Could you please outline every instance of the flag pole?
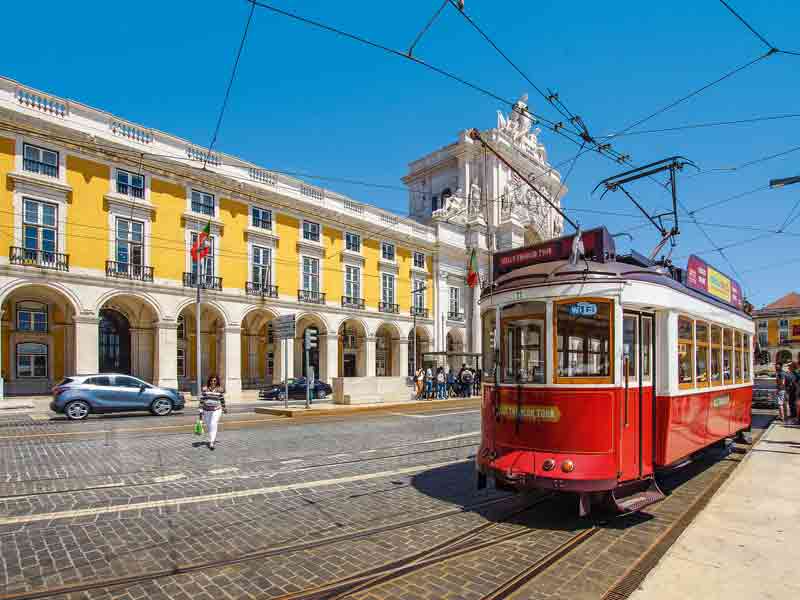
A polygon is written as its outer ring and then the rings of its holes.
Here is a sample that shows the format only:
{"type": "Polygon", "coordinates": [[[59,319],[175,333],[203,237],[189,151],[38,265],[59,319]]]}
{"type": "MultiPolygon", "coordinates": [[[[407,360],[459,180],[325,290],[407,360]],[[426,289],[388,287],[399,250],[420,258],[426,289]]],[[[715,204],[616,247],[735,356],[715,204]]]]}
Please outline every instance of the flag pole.
{"type": "Polygon", "coordinates": [[[201,344],[201,318],[200,314],[201,306],[202,265],[203,259],[197,260],[197,281],[196,310],[196,392],[198,401],[200,400],[202,387],[201,344]]]}

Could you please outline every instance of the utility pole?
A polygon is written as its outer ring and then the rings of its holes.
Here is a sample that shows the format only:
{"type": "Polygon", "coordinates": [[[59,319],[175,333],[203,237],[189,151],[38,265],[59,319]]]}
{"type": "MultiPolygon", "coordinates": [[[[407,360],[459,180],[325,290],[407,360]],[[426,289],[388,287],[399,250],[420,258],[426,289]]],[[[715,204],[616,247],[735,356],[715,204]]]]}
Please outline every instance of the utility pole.
{"type": "Polygon", "coordinates": [[[417,358],[417,349],[416,338],[417,340],[416,323],[417,311],[415,303],[416,294],[425,291],[427,288],[427,284],[424,284],[418,288],[414,286],[414,281],[412,278],[412,300],[411,309],[413,322],[412,335],[413,342],[412,347],[412,377],[416,375],[417,365],[416,356],[417,358]]]}
{"type": "Polygon", "coordinates": [[[203,284],[203,263],[206,258],[201,258],[197,263],[197,273],[196,312],[196,392],[198,401],[200,400],[202,389],[202,375],[201,352],[201,288],[203,284]]]}

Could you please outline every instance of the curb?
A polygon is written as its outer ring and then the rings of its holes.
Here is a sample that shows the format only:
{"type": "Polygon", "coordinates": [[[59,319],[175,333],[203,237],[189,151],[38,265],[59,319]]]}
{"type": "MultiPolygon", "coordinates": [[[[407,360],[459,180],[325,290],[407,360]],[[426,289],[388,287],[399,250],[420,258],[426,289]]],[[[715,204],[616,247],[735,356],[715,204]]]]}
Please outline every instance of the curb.
{"type": "Polygon", "coordinates": [[[312,407],[308,409],[301,407],[280,408],[274,407],[257,407],[253,410],[257,413],[281,416],[293,418],[303,416],[332,416],[346,414],[387,411],[415,408],[427,408],[434,411],[439,407],[471,407],[482,400],[478,395],[472,397],[449,400],[434,400],[367,405],[362,406],[356,405],[339,405],[335,408],[316,408],[312,407]]]}

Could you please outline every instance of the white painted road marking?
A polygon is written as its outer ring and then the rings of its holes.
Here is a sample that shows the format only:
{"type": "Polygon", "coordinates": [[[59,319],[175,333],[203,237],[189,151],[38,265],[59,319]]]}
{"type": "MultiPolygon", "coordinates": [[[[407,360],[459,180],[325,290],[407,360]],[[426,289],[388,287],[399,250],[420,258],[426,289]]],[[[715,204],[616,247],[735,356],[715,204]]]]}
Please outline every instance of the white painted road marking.
{"type": "Polygon", "coordinates": [[[179,480],[185,478],[187,475],[180,473],[176,474],[163,476],[153,478],[153,482],[161,483],[179,480]]]}
{"type": "Polygon", "coordinates": [[[216,474],[239,471],[239,467],[224,467],[226,468],[222,468],[210,469],[209,472],[211,474],[216,474]]]}
{"type": "Polygon", "coordinates": [[[396,416],[400,416],[412,418],[423,419],[442,417],[445,417],[453,415],[469,414],[474,413],[480,413],[480,409],[470,410],[457,412],[453,412],[434,414],[419,414],[397,413],[389,413],[396,416]]]}
{"type": "Polygon", "coordinates": [[[296,458],[298,459],[290,459],[281,461],[281,464],[290,464],[295,463],[302,462],[305,460],[301,458],[296,458]]]}
{"type": "Polygon", "coordinates": [[[285,491],[313,488],[396,476],[413,474],[428,470],[468,462],[463,459],[404,468],[391,471],[384,471],[340,478],[319,480],[310,482],[297,483],[205,495],[114,506],[110,506],[9,517],[0,517],[0,525],[27,523],[60,519],[93,516],[110,513],[117,513],[173,506],[177,506],[275,493],[285,491]]]}

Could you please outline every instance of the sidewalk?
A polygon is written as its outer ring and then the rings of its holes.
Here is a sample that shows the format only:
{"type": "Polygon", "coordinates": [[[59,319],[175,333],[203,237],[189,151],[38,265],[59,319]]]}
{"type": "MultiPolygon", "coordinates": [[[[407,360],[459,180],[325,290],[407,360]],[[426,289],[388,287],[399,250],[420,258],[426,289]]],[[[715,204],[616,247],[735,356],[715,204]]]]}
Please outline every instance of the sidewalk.
{"type": "Polygon", "coordinates": [[[739,600],[800,598],[800,581],[797,577],[798,556],[795,551],[800,537],[800,427],[783,425],[776,422],[764,435],[729,480],[717,493],[696,519],[684,532],[630,598],[634,600],[698,599],[710,600],[735,598],[739,600]]]}

